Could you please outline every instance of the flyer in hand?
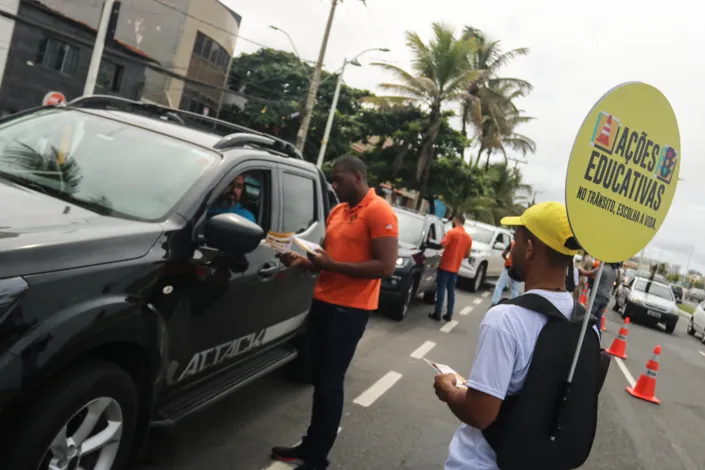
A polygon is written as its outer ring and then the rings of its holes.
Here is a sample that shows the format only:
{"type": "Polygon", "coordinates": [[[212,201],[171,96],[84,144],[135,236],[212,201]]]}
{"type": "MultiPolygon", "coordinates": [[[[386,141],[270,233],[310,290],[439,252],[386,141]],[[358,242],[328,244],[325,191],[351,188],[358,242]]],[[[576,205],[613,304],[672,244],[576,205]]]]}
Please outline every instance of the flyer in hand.
{"type": "Polygon", "coordinates": [[[464,378],[453,369],[449,366],[430,361],[424,357],[425,362],[440,374],[453,374],[456,376],[456,380],[455,387],[462,389],[467,389],[466,383],[466,379],[464,378]]]}
{"type": "Polygon", "coordinates": [[[303,249],[307,253],[315,254],[317,251],[322,250],[322,247],[316,243],[300,238],[294,235],[293,239],[296,244],[303,249]]]}
{"type": "Polygon", "coordinates": [[[292,247],[292,243],[295,235],[291,232],[287,233],[284,233],[269,231],[264,242],[276,251],[280,253],[291,251],[292,247]]]}

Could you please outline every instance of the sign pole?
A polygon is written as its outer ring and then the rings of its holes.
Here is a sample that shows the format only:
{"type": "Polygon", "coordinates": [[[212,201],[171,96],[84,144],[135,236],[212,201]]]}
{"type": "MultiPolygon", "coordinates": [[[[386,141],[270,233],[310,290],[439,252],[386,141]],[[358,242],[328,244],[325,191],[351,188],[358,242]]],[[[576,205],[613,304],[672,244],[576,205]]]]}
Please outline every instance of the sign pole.
{"type": "Polygon", "coordinates": [[[589,298],[586,309],[586,314],[583,320],[576,350],[574,354],[567,381],[569,385],[571,383],[576,369],[579,356],[591,316],[591,312],[596,296],[600,280],[601,279],[605,263],[604,262],[600,262],[595,278],[592,291],[589,298]]]}

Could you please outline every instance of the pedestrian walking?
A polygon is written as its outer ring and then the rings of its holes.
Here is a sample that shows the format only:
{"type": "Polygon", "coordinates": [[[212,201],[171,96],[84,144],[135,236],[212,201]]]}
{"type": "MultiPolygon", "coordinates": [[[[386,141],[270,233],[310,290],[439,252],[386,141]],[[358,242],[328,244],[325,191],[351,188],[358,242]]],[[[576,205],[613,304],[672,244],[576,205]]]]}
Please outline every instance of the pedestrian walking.
{"type": "MultiPolygon", "coordinates": [[[[436,375],[434,387],[438,397],[462,423],[451,440],[445,470],[499,470],[498,459],[516,460],[533,452],[528,445],[548,433],[546,421],[536,420],[535,430],[533,421],[521,421],[521,427],[513,420],[513,412],[539,413],[551,417],[558,407],[545,393],[537,392],[537,387],[558,398],[560,391],[545,388],[544,376],[557,388],[563,387],[577,342],[564,341],[560,344],[545,344],[544,339],[552,334],[539,336],[549,320],[554,325],[550,331],[562,338],[563,324],[570,325],[570,336],[580,331],[580,325],[571,322],[586,313],[566,290],[566,273],[578,248],[567,218],[565,206],[555,201],[533,205],[519,217],[505,217],[500,223],[516,227],[515,242],[511,252],[512,266],[509,275],[515,280],[524,281],[526,292],[515,299],[503,301],[488,310],[481,323],[473,365],[464,388],[457,387],[453,373],[436,375]],[[516,447],[508,452],[503,440],[506,435],[523,433],[516,447]],[[539,371],[531,370],[532,361],[538,361],[539,371]],[[524,390],[527,398],[531,403],[522,402],[524,390]],[[541,307],[527,307],[532,303],[541,307]]],[[[564,425],[573,430],[575,402],[582,419],[576,426],[581,430],[580,438],[588,439],[591,447],[597,416],[597,384],[597,365],[600,357],[598,337],[587,334],[582,350],[587,355],[577,371],[568,412],[564,417],[564,425]]],[[[537,460],[524,462],[523,468],[573,468],[537,460]]],[[[560,445],[574,445],[572,441],[559,441],[560,445]]]]}
{"type": "Polygon", "coordinates": [[[446,233],[441,243],[444,249],[437,273],[437,285],[435,309],[428,317],[438,321],[441,321],[441,314],[445,296],[447,292],[447,307],[446,314],[442,318],[446,321],[450,321],[453,315],[455,300],[455,288],[457,280],[457,275],[463,260],[468,257],[472,246],[472,238],[466,231],[464,227],[465,217],[461,214],[457,214],[452,221],[453,228],[446,233]]]}
{"type": "Polygon", "coordinates": [[[512,279],[509,275],[509,271],[512,266],[511,250],[514,244],[513,240],[501,255],[505,259],[504,268],[495,286],[492,298],[492,306],[498,304],[502,297],[503,291],[508,285],[510,289],[510,298],[514,298],[519,295],[521,287],[521,283],[512,279]]]}
{"type": "Polygon", "coordinates": [[[619,275],[619,263],[605,263],[596,292],[592,308],[591,313],[597,320],[598,325],[601,320],[605,309],[609,304],[613,290],[613,286],[619,275]]]}
{"type": "Polygon", "coordinates": [[[347,156],[336,161],[333,167],[331,183],[341,202],[331,212],[327,221],[324,249],[306,258],[292,252],[279,256],[285,265],[320,272],[315,288],[309,314],[309,325],[311,368],[314,390],[310,425],[300,444],[294,447],[276,447],[271,450],[274,459],[299,465],[296,470],[320,470],[328,467],[328,455],[335,441],[342,415],[344,399],[344,378],[359,341],[363,334],[371,312],[377,309],[381,278],[391,276],[396,266],[398,243],[398,225],[396,215],[388,203],[377,195],[368,185],[365,165],[359,158],[347,156]]]}

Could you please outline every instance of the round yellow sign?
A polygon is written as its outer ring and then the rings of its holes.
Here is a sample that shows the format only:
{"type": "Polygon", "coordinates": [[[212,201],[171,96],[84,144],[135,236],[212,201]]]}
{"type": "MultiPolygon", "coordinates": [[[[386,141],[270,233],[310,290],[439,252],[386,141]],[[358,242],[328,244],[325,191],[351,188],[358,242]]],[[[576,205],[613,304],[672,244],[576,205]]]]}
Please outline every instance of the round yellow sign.
{"type": "Polygon", "coordinates": [[[678,124],[673,110],[665,96],[656,88],[640,82],[633,82],[617,86],[604,95],[590,111],[579,131],[572,149],[566,177],[566,204],[571,228],[581,246],[592,256],[606,262],[618,262],[628,259],[646,246],[660,228],[669,210],[678,182],[681,156],[678,124]]]}

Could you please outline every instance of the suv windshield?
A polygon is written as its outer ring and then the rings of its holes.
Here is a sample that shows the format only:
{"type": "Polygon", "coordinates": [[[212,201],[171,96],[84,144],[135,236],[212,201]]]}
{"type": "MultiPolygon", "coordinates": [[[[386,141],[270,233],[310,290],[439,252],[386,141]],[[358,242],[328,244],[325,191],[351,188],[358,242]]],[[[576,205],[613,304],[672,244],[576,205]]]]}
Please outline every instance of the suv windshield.
{"type": "Polygon", "coordinates": [[[466,224],[465,227],[466,230],[470,235],[473,241],[485,244],[490,244],[495,231],[486,228],[470,224],[466,224]]]}
{"type": "MultiPolygon", "coordinates": [[[[671,291],[667,286],[653,282],[649,283],[650,284],[648,293],[655,296],[669,300],[674,300],[673,295],[671,291]]],[[[641,292],[646,292],[647,286],[647,281],[643,280],[638,280],[635,284],[634,290],[641,292]]]]}
{"type": "Polygon", "coordinates": [[[165,136],[87,113],[66,109],[54,109],[15,119],[0,125],[0,179],[5,179],[103,214],[143,220],[159,220],[168,213],[211,165],[218,161],[218,155],[165,136]]]}
{"type": "Polygon", "coordinates": [[[422,233],[424,226],[424,219],[414,215],[401,211],[395,211],[397,216],[398,222],[399,240],[403,243],[409,244],[417,247],[420,244],[422,233]]]}

